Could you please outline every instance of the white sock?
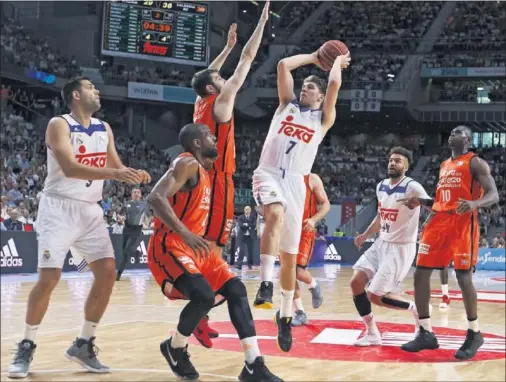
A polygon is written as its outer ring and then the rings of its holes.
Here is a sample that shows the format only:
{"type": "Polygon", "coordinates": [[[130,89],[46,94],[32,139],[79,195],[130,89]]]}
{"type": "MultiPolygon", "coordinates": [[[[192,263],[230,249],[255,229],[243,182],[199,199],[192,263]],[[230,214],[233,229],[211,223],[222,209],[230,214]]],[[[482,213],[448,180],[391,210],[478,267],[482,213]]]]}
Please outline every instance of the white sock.
{"type": "Polygon", "coordinates": [[[295,290],[288,291],[281,288],[281,302],[280,313],[280,317],[292,317],[292,306],[294,294],[295,290]]]}
{"type": "Polygon", "coordinates": [[[474,319],[476,320],[470,321],[468,319],[468,329],[470,329],[474,332],[479,332],[479,326],[478,319],[474,319]]]}
{"type": "Polygon", "coordinates": [[[90,321],[85,320],[85,321],[81,330],[79,337],[88,341],[91,339],[89,338],[95,337],[96,327],[97,329],[98,324],[90,321]]]}
{"type": "Polygon", "coordinates": [[[309,285],[308,283],[310,289],[313,288],[315,288],[317,284],[316,280],[313,276],[312,281],[309,285]]]}
{"type": "Polygon", "coordinates": [[[266,254],[262,254],[260,257],[260,273],[261,281],[267,281],[272,282],[273,278],[273,274],[275,261],[275,257],[266,254]]]}
{"type": "Polygon", "coordinates": [[[182,335],[177,329],[174,334],[171,338],[171,344],[170,346],[175,349],[178,348],[182,348],[186,346],[188,341],[188,337],[182,335]]]}
{"type": "Polygon", "coordinates": [[[33,342],[35,342],[36,337],[38,328],[39,328],[39,325],[31,325],[25,324],[25,326],[24,339],[29,340],[33,342]]]}
{"type": "Polygon", "coordinates": [[[240,341],[241,345],[244,352],[246,363],[250,364],[254,363],[255,359],[261,355],[258,344],[256,335],[252,337],[245,338],[241,340],[240,341]]]}
{"type": "Polygon", "coordinates": [[[369,333],[375,333],[379,332],[375,321],[373,312],[372,312],[365,316],[361,316],[363,321],[366,326],[368,334],[369,333]]]}
{"type": "Polygon", "coordinates": [[[303,304],[301,299],[300,297],[298,298],[293,300],[295,306],[295,310],[298,311],[298,310],[303,311],[304,311],[303,304]]]}
{"type": "Polygon", "coordinates": [[[441,285],[442,294],[445,295],[449,296],[448,295],[448,284],[444,284],[446,285],[441,285]]]}
{"type": "Polygon", "coordinates": [[[425,318],[427,319],[421,319],[419,320],[420,326],[421,326],[427,331],[431,332],[433,331],[432,329],[431,322],[430,318],[425,318]]]}

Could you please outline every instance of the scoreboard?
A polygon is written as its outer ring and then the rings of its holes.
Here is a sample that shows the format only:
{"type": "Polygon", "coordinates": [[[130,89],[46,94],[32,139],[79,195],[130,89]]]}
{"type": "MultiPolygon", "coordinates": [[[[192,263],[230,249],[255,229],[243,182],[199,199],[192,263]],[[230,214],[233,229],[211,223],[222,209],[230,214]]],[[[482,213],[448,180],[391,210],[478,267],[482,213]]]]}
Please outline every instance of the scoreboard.
{"type": "Polygon", "coordinates": [[[209,5],[191,2],[160,1],[145,0],[141,1],[110,1],[104,2],[104,10],[102,28],[101,54],[106,55],[169,62],[199,66],[207,66],[209,55],[209,5]]]}

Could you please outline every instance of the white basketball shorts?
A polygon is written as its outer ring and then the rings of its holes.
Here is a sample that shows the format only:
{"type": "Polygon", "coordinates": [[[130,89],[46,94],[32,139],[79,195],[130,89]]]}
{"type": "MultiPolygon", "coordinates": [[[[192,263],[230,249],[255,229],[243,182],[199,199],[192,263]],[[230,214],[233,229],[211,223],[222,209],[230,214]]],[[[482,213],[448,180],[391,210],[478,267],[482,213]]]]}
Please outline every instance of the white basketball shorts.
{"type": "Polygon", "coordinates": [[[261,166],[257,168],[253,174],[253,195],[257,204],[257,211],[263,216],[263,206],[278,203],[282,204],[285,210],[284,221],[280,236],[280,250],[286,253],[297,255],[299,246],[306,193],[306,189],[303,174],[290,174],[274,168],[261,166]]]}
{"type": "Polygon", "coordinates": [[[49,195],[43,193],[40,200],[36,226],[38,241],[38,268],[63,268],[66,255],[70,249],[77,265],[81,264],[81,258],[85,260],[88,264],[103,258],[114,258],[114,252],[111,240],[104,221],[102,208],[96,203],[90,203],[49,195]]]}
{"type": "Polygon", "coordinates": [[[358,260],[352,268],[364,271],[367,275],[370,281],[368,291],[379,296],[383,296],[396,290],[408,273],[413,263],[416,253],[416,243],[408,243],[404,244],[388,242],[378,239],[372,245],[358,260]]]}

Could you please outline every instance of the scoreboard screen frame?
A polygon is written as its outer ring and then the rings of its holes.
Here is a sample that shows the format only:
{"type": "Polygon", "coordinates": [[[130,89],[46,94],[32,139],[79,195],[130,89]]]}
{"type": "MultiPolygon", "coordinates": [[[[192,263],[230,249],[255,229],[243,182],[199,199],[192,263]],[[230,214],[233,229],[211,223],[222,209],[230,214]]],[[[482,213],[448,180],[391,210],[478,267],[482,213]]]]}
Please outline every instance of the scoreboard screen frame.
{"type": "MultiPolygon", "coordinates": [[[[136,7],[141,7],[137,1],[121,0],[113,0],[111,1],[104,1],[103,5],[102,18],[100,49],[100,54],[104,56],[109,56],[144,60],[169,63],[206,67],[209,65],[210,57],[210,22],[211,16],[210,11],[211,9],[210,2],[205,2],[199,3],[191,1],[169,1],[183,4],[202,5],[207,7],[207,27],[205,33],[206,44],[205,53],[205,61],[197,61],[189,59],[184,59],[167,56],[162,57],[140,53],[136,53],[110,50],[105,48],[105,39],[107,16],[106,17],[108,3],[113,3],[115,2],[136,7]]],[[[140,37],[143,33],[142,31],[138,31],[140,37]]]]}

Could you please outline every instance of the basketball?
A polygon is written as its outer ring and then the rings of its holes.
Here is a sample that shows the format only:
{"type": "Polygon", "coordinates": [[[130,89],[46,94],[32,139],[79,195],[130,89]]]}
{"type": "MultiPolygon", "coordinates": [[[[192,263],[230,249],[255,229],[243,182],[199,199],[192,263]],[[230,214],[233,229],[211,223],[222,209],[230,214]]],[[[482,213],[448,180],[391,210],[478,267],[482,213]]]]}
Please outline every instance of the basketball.
{"type": "Polygon", "coordinates": [[[344,55],[349,52],[348,47],[342,42],[338,40],[331,40],[322,45],[318,50],[318,56],[321,63],[322,68],[326,71],[330,71],[333,65],[336,58],[341,55],[344,55]]]}

